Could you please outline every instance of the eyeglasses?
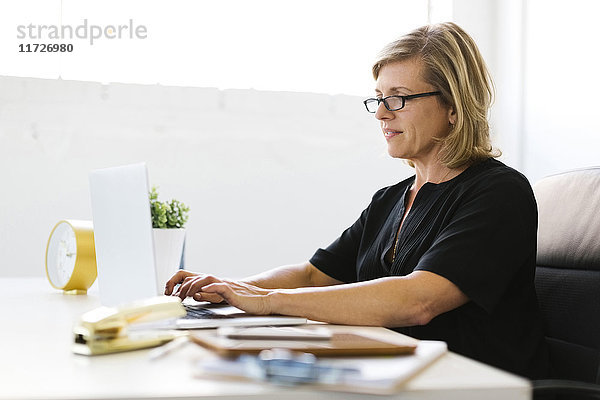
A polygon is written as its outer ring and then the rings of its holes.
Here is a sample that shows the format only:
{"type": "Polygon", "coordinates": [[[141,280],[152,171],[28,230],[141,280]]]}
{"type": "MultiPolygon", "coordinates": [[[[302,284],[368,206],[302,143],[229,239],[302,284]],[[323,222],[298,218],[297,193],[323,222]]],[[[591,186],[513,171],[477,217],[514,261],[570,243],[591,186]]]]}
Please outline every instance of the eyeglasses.
{"type": "Polygon", "coordinates": [[[440,95],[442,93],[439,91],[429,92],[403,96],[401,95],[395,95],[389,96],[382,98],[370,98],[363,101],[366,108],[369,113],[376,113],[379,106],[382,101],[388,111],[397,111],[402,109],[405,105],[406,101],[411,99],[430,96],[440,95]]]}

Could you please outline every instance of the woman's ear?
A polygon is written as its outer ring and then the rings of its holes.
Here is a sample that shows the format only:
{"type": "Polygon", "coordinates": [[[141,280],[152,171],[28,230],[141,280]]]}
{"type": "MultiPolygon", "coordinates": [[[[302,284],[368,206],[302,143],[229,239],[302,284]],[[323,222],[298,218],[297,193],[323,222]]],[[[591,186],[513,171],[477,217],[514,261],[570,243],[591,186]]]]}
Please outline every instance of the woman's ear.
{"type": "Polygon", "coordinates": [[[456,124],[457,120],[457,115],[453,107],[450,107],[448,111],[448,115],[449,125],[453,126],[456,124]]]}

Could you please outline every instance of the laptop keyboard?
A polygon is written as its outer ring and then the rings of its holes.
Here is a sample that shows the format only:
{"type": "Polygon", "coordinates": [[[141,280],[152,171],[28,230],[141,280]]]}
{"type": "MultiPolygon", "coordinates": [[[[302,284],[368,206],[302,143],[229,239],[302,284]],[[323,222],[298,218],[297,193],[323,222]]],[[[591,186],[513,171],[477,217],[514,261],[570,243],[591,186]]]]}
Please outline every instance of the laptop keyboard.
{"type": "Polygon", "coordinates": [[[186,310],[186,314],[182,319],[217,319],[232,318],[227,315],[218,314],[211,310],[206,308],[201,305],[197,305],[183,304],[186,310]]]}

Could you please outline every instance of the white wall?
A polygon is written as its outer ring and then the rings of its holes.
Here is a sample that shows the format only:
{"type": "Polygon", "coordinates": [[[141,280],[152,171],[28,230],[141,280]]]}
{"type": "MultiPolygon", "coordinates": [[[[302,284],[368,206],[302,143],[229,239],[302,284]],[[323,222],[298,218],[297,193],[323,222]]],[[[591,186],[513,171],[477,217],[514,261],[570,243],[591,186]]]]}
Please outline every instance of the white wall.
{"type": "Polygon", "coordinates": [[[600,165],[600,131],[596,117],[599,107],[600,79],[597,74],[600,58],[597,42],[600,38],[597,27],[600,3],[592,0],[574,0],[567,2],[559,0],[454,0],[454,20],[468,31],[477,41],[494,77],[498,95],[491,114],[492,133],[496,143],[504,153],[502,160],[524,172],[532,183],[545,176],[569,169],[600,165]]]}
{"type": "Polygon", "coordinates": [[[54,223],[63,218],[91,219],[87,174],[91,169],[142,161],[148,161],[151,184],[160,185],[161,198],[179,198],[192,208],[188,229],[187,262],[190,268],[237,277],[261,271],[269,267],[307,260],[318,247],[326,246],[357,218],[376,190],[406,177],[413,171],[399,161],[389,158],[375,119],[367,113],[359,97],[283,92],[263,92],[252,90],[228,90],[96,83],[24,78],[0,77],[0,174],[3,189],[0,210],[0,276],[43,275],[46,240],[54,223]]]}
{"type": "MultiPolygon", "coordinates": [[[[191,205],[187,259],[189,266],[210,272],[241,276],[280,264],[304,261],[318,247],[326,245],[353,222],[376,189],[397,181],[412,173],[401,161],[388,159],[374,119],[363,110],[360,97],[246,90],[226,90],[115,84],[106,85],[71,81],[0,77],[0,177],[3,183],[0,207],[0,275],[42,275],[45,243],[53,223],[62,218],[91,219],[87,175],[90,169],[147,160],[152,183],[160,185],[163,197],[176,197],[191,205]]],[[[479,44],[497,83],[497,99],[491,114],[494,140],[504,152],[502,160],[524,172],[533,183],[546,175],[573,168],[600,164],[600,130],[595,118],[600,105],[596,19],[600,3],[585,0],[559,1],[525,0],[453,0],[454,20],[471,33],[479,44]]]]}
{"type": "Polygon", "coordinates": [[[524,108],[525,117],[524,168],[533,179],[558,171],[600,164],[600,127],[598,121],[600,110],[600,78],[598,74],[600,69],[599,32],[600,1],[572,0],[568,2],[529,0],[527,4],[526,30],[525,35],[527,46],[525,69],[526,82],[524,108]]]}

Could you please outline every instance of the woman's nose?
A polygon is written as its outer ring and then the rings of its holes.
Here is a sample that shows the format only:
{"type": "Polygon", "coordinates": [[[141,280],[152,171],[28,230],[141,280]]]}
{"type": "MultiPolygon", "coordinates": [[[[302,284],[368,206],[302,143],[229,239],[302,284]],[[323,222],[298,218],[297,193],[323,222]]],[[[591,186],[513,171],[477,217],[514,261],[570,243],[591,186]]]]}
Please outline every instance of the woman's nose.
{"type": "Polygon", "coordinates": [[[385,106],[384,102],[380,102],[378,106],[377,110],[375,114],[376,119],[381,120],[387,119],[391,119],[393,116],[393,112],[389,111],[385,106]]]}

